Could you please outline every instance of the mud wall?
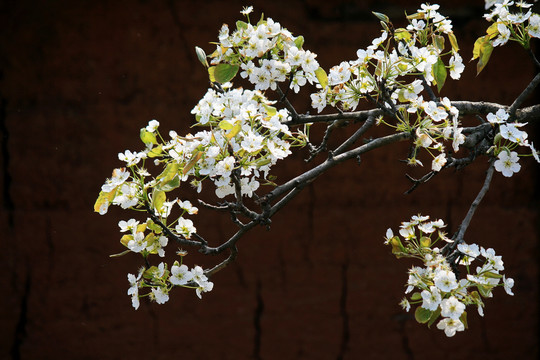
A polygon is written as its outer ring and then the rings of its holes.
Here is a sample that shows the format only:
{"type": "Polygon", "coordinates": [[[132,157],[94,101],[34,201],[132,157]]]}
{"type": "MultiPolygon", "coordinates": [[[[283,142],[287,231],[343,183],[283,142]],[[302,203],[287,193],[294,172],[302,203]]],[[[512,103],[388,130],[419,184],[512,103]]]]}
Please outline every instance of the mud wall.
{"type": "MultiPolygon", "coordinates": [[[[522,161],[522,171],[508,180],[498,173],[467,234],[467,240],[494,249],[504,257],[507,274],[516,279],[515,297],[506,296],[501,288],[486,304],[484,319],[471,312],[468,330],[448,340],[441,331],[421,326],[399,308],[410,261],[396,260],[382,243],[385,231],[419,212],[447,220],[450,232],[455,230],[481,186],[486,166],[484,159],[461,171],[448,171],[404,197],[409,185],[403,174],[422,175],[422,170],[406,168],[399,160],[406,157],[407,146],[398,145],[364,156],[361,164],[344,164],[318,179],[273,219],[271,230],[256,229],[240,243],[238,262],[214,277],[215,288],[200,301],[192,291],[176,290],[166,305],[143,303],[138,311],[131,309],[126,274],[142,264],[137,256],[110,259],[109,255],[121,251],[117,222],[127,215],[113,208],[104,218],[91,211],[100,186],[114,167],[118,167],[117,152],[139,148],[138,131],[151,119],[159,119],[162,129],[187,133],[193,120],[189,112],[206,90],[206,73],[195,58],[194,45],[210,50],[222,23],[234,24],[244,3],[239,1],[4,1],[0,6],[0,78],[2,149],[1,167],[2,295],[0,302],[0,359],[168,359],[175,356],[190,359],[494,359],[536,359],[538,354],[538,169],[532,160],[522,161]]],[[[380,30],[371,10],[382,11],[394,19],[402,19],[404,8],[411,14],[420,3],[380,1],[253,1],[257,14],[263,12],[306,40],[305,47],[319,54],[318,61],[326,68],[354,57],[357,49],[368,45],[380,30]]],[[[468,65],[462,82],[449,81],[442,93],[454,100],[485,100],[510,104],[535,74],[525,52],[513,45],[499,49],[483,74],[476,78],[473,64],[468,65]]],[[[454,1],[443,4],[440,11],[453,17],[464,60],[469,60],[474,40],[485,31],[482,2],[454,1]]],[[[201,211],[196,225],[207,239],[222,239],[230,230],[227,219],[201,211]]],[[[276,169],[282,181],[308,168],[301,151],[276,169]]],[[[299,109],[308,110],[306,99],[294,97],[299,109]]],[[[193,255],[193,262],[205,260],[193,255]]]]}

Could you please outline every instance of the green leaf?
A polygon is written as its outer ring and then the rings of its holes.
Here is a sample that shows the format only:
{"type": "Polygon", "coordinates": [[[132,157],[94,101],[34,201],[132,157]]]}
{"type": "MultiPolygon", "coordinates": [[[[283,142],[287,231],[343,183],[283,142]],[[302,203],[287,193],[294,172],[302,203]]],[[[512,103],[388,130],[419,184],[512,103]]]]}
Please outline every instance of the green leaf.
{"type": "Polygon", "coordinates": [[[420,240],[420,245],[423,247],[429,247],[431,244],[431,239],[428,237],[422,237],[420,240]]]}
{"type": "Polygon", "coordinates": [[[373,14],[381,21],[385,23],[389,23],[390,21],[390,20],[387,15],[383,14],[378,12],[372,11],[372,15],[373,14]]]}
{"type": "Polygon", "coordinates": [[[216,82],[215,76],[215,72],[216,66],[213,66],[208,68],[209,78],[212,83],[215,82],[216,82]]]}
{"type": "Polygon", "coordinates": [[[433,42],[437,49],[438,49],[442,52],[444,50],[445,42],[444,37],[440,35],[433,35],[433,42]]]}
{"type": "Polygon", "coordinates": [[[403,28],[399,28],[394,31],[394,36],[396,40],[403,40],[408,41],[410,40],[412,36],[409,31],[403,28]]]}
{"type": "Polygon", "coordinates": [[[298,49],[301,49],[304,43],[304,37],[300,35],[300,36],[297,37],[294,41],[295,44],[298,49]]]}
{"type": "MultiPolygon", "coordinates": [[[[239,65],[234,65],[223,63],[215,66],[213,72],[214,80],[222,84],[231,81],[236,75],[239,69],[239,65]]],[[[212,77],[209,79],[212,80],[212,77]]],[[[210,73],[210,67],[209,70],[210,73]]]]}
{"type": "Polygon", "coordinates": [[[126,248],[128,243],[128,242],[132,240],[133,240],[133,235],[123,235],[121,239],[120,240],[121,244],[125,246],[126,248]]]}
{"type": "Polygon", "coordinates": [[[196,151],[195,153],[188,164],[183,168],[183,174],[186,174],[201,158],[203,154],[203,152],[201,151],[196,151]]]}
{"type": "Polygon", "coordinates": [[[170,181],[178,174],[179,168],[179,164],[175,162],[172,162],[168,164],[164,170],[156,179],[159,182],[166,183],[170,181]]]}
{"type": "Polygon", "coordinates": [[[485,276],[487,278],[499,279],[503,277],[503,275],[497,273],[489,272],[486,272],[482,273],[482,276],[485,276]]]}
{"type": "Polygon", "coordinates": [[[459,319],[464,325],[465,329],[468,329],[467,314],[467,313],[465,310],[461,315],[459,319]]]}
{"type": "Polygon", "coordinates": [[[165,191],[154,188],[153,192],[152,203],[153,207],[159,211],[162,209],[163,205],[166,200],[166,196],[165,191]]]}
{"type": "Polygon", "coordinates": [[[140,137],[143,142],[143,143],[147,145],[152,144],[156,145],[157,144],[157,140],[155,134],[146,130],[147,129],[143,128],[140,131],[140,137]]]}
{"type": "Polygon", "coordinates": [[[157,157],[157,156],[161,155],[162,151],[162,145],[159,145],[151,149],[148,153],[148,157],[153,158],[157,157]]]}
{"type": "Polygon", "coordinates": [[[439,306],[432,314],[427,324],[428,328],[437,320],[440,315],[441,311],[441,309],[439,306]]]}
{"type": "Polygon", "coordinates": [[[266,111],[268,115],[272,117],[273,116],[277,114],[277,109],[275,107],[262,103],[262,105],[266,111]]]}
{"type": "Polygon", "coordinates": [[[402,254],[406,252],[406,251],[405,247],[402,244],[399,238],[399,237],[396,236],[389,240],[392,247],[392,253],[396,255],[397,258],[399,258],[401,253],[402,254]]]}
{"type": "Polygon", "coordinates": [[[423,324],[429,321],[432,315],[432,311],[426,309],[420,306],[416,308],[415,313],[415,317],[416,321],[423,324]]]}
{"type": "Polygon", "coordinates": [[[489,38],[489,35],[487,35],[477,39],[474,45],[473,52],[473,56],[471,60],[479,59],[477,66],[477,76],[487,64],[490,58],[491,54],[493,50],[493,47],[489,38]]]}
{"type": "Polygon", "coordinates": [[[179,187],[180,185],[180,177],[177,175],[176,175],[169,181],[165,183],[160,184],[159,187],[162,190],[166,192],[168,192],[179,187]]]}
{"type": "Polygon", "coordinates": [[[434,78],[436,83],[437,83],[437,88],[439,93],[445,82],[447,77],[447,71],[445,66],[441,58],[439,57],[437,62],[434,64],[432,69],[434,78]]]}
{"type": "Polygon", "coordinates": [[[218,127],[224,130],[231,130],[233,128],[233,124],[226,120],[222,120],[218,125],[218,127]]]}
{"type": "Polygon", "coordinates": [[[229,141],[231,139],[239,133],[241,129],[241,123],[240,121],[236,121],[233,127],[226,136],[226,137],[229,141]]]}
{"type": "Polygon", "coordinates": [[[325,71],[322,67],[319,67],[315,72],[316,77],[323,89],[325,89],[328,85],[328,79],[327,75],[325,71]]]}
{"type": "Polygon", "coordinates": [[[117,190],[118,189],[115,189],[110,192],[105,192],[101,191],[94,205],[94,211],[99,213],[101,208],[105,203],[110,204],[113,200],[116,194],[117,190]]]}
{"type": "Polygon", "coordinates": [[[458,44],[457,39],[454,34],[455,33],[451,32],[447,34],[449,40],[452,47],[452,49],[454,52],[458,52],[459,51],[459,47],[458,44]]]}
{"type": "Polygon", "coordinates": [[[236,26],[238,30],[245,29],[249,28],[248,27],[248,24],[246,22],[242,21],[240,21],[240,20],[236,22],[236,26]]]}
{"type": "Polygon", "coordinates": [[[500,23],[496,22],[495,21],[486,31],[487,35],[486,35],[490,40],[493,39],[499,35],[498,24],[500,23]]]}
{"type": "Polygon", "coordinates": [[[412,294],[411,299],[412,301],[416,301],[422,299],[421,293],[420,292],[416,292],[412,294]]]}

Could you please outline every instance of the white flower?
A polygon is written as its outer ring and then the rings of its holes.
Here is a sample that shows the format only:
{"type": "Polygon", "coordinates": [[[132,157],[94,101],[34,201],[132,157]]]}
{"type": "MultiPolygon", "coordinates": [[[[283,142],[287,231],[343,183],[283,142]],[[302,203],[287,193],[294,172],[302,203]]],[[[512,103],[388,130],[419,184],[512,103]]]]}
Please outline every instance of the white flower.
{"type": "Polygon", "coordinates": [[[317,109],[319,113],[325,108],[327,104],[326,101],[326,97],[327,93],[325,88],[324,90],[316,93],[311,94],[310,96],[312,103],[312,107],[317,109]]]}
{"type": "Polygon", "coordinates": [[[540,163],[540,160],[539,153],[534,147],[533,142],[530,142],[529,146],[534,159],[539,163],[540,163]]]}
{"type": "Polygon", "coordinates": [[[199,298],[202,299],[202,293],[211,291],[213,288],[213,282],[207,281],[200,283],[200,286],[196,288],[196,293],[199,298]]]}
{"type": "Polygon", "coordinates": [[[487,249],[487,250],[482,247],[480,250],[481,254],[485,257],[489,266],[494,269],[498,271],[500,271],[504,270],[504,263],[501,256],[497,256],[495,253],[494,249],[490,248],[487,249]]]}
{"type": "Polygon", "coordinates": [[[169,279],[170,283],[171,283],[175,285],[184,285],[191,281],[193,277],[193,275],[189,270],[187,266],[183,264],[179,266],[175,265],[174,264],[171,268],[171,275],[169,279]]]}
{"type": "Polygon", "coordinates": [[[511,33],[504,23],[500,23],[497,25],[498,33],[499,31],[499,36],[493,41],[492,46],[495,47],[497,46],[506,44],[510,37],[511,33]]]}
{"type": "Polygon", "coordinates": [[[459,320],[457,320],[449,318],[444,318],[437,324],[437,328],[444,331],[446,335],[446,336],[450,337],[454,336],[457,331],[464,331],[465,329],[464,324],[459,320]]]}
{"type": "Polygon", "coordinates": [[[518,144],[527,146],[528,144],[527,140],[528,134],[524,131],[518,129],[526,124],[518,123],[508,123],[500,125],[500,133],[502,137],[515,143],[518,144]]]}
{"type": "Polygon", "coordinates": [[[511,177],[515,173],[519,172],[521,168],[520,164],[518,162],[518,154],[512,151],[509,155],[507,151],[501,151],[498,156],[498,160],[495,161],[494,165],[496,170],[502,173],[506,177],[511,177]]]}
{"type": "Polygon", "coordinates": [[[426,309],[431,311],[435,311],[438,307],[441,302],[441,296],[439,290],[434,286],[430,286],[430,291],[424,289],[421,293],[421,297],[422,295],[423,302],[421,306],[426,309]]]}
{"type": "Polygon", "coordinates": [[[146,128],[147,131],[152,133],[159,127],[160,123],[156,120],[151,120],[146,128]]]}
{"type": "Polygon", "coordinates": [[[460,79],[461,75],[461,74],[464,70],[465,67],[462,61],[462,60],[461,56],[457,53],[453,53],[453,56],[450,58],[449,65],[450,74],[451,78],[455,80],[460,79]]]}
{"type": "Polygon", "coordinates": [[[157,302],[158,304],[162,304],[166,303],[169,299],[169,296],[167,290],[162,287],[158,287],[156,288],[152,288],[151,298],[157,302]]]}
{"type": "Polygon", "coordinates": [[[108,193],[110,192],[125,182],[129,177],[130,173],[124,168],[113,169],[112,177],[111,178],[106,180],[105,184],[101,186],[103,187],[100,189],[104,192],[108,193]]]}
{"type": "Polygon", "coordinates": [[[200,285],[208,280],[208,279],[205,274],[204,276],[204,271],[201,266],[196,265],[191,271],[192,275],[192,279],[200,285]]]}
{"type": "Polygon", "coordinates": [[[434,277],[434,283],[441,291],[445,292],[449,292],[454,289],[458,288],[458,284],[456,281],[456,276],[452,271],[439,269],[436,273],[434,277]]]}
{"type": "Polygon", "coordinates": [[[441,170],[444,165],[445,165],[447,161],[446,156],[443,152],[433,159],[432,164],[432,170],[437,172],[441,170]]]}
{"type": "Polygon", "coordinates": [[[509,118],[509,114],[503,109],[499,109],[495,114],[491,113],[490,112],[487,116],[487,120],[492,124],[500,124],[505,123],[508,118],[509,118]]]}
{"type": "Polygon", "coordinates": [[[129,150],[127,150],[123,153],[119,153],[118,156],[119,160],[126,162],[128,167],[135,165],[145,156],[143,153],[133,153],[129,150]]]}
{"type": "Polygon", "coordinates": [[[135,228],[133,231],[133,239],[128,241],[127,246],[130,250],[136,253],[138,253],[142,251],[146,248],[147,244],[145,240],[145,236],[143,232],[135,232],[135,228]]]}
{"type": "Polygon", "coordinates": [[[136,228],[139,223],[139,221],[134,220],[136,219],[131,219],[127,221],[127,222],[123,220],[119,221],[118,226],[120,227],[120,231],[122,232],[131,231],[136,228]]]}
{"type": "Polygon", "coordinates": [[[191,215],[199,213],[198,212],[198,208],[193,206],[189,200],[182,201],[178,200],[178,205],[189,214],[191,215]]]}
{"type": "Polygon", "coordinates": [[[530,36],[533,37],[540,38],[540,15],[536,14],[533,14],[529,19],[529,24],[526,29],[530,36]]]}
{"type": "Polygon", "coordinates": [[[143,267],[139,272],[137,276],[130,274],[127,275],[129,283],[130,283],[130,287],[127,292],[127,294],[132,296],[132,305],[135,309],[136,310],[138,309],[140,304],[139,300],[138,291],[139,285],[138,283],[141,278],[144,271],[143,267]]]}
{"type": "Polygon", "coordinates": [[[455,320],[458,320],[461,315],[465,309],[465,304],[461,303],[455,296],[452,296],[448,299],[442,300],[441,305],[441,315],[455,320]]]}
{"type": "Polygon", "coordinates": [[[506,292],[508,294],[513,296],[514,295],[511,289],[514,285],[514,280],[511,278],[506,278],[503,274],[503,285],[506,292]]]}
{"type": "Polygon", "coordinates": [[[253,10],[253,6],[246,6],[248,7],[243,7],[243,10],[242,8],[241,14],[246,15],[250,14],[253,10]]]}
{"type": "Polygon", "coordinates": [[[180,217],[176,226],[175,225],[175,230],[180,234],[184,236],[187,239],[189,239],[193,233],[196,233],[196,229],[193,225],[193,223],[190,219],[186,219],[182,217],[180,217]]]}
{"type": "Polygon", "coordinates": [[[411,306],[410,307],[410,302],[405,298],[403,298],[401,302],[400,303],[400,304],[405,311],[407,312],[409,311],[411,306]]]}

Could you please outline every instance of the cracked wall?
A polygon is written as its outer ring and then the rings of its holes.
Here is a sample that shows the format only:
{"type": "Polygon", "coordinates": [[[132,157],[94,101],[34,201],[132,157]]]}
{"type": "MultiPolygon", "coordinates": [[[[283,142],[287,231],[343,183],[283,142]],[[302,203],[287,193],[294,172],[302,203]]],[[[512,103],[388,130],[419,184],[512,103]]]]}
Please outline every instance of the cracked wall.
{"type": "MultiPolygon", "coordinates": [[[[214,277],[215,288],[200,301],[193,292],[177,290],[165,306],[142,304],[138,312],[131,309],[125,275],[142,265],[137,257],[108,258],[121,250],[117,223],[125,214],[113,208],[105,218],[93,213],[91,208],[103,181],[118,164],[117,152],[139,148],[138,130],[152,119],[160,120],[162,128],[187,133],[192,122],[190,110],[207,89],[206,77],[194,54],[196,44],[210,51],[222,23],[234,24],[245,2],[143,1],[56,2],[6,1],[0,4],[0,106],[2,207],[0,214],[4,295],[0,301],[0,359],[116,359],[121,358],[258,359],[462,359],[535,359],[538,354],[538,169],[532,161],[524,161],[522,171],[510,180],[497,176],[466,236],[476,243],[494,247],[505,259],[506,272],[517,280],[514,298],[499,292],[486,306],[484,319],[471,314],[468,331],[449,340],[439,331],[421,326],[399,308],[410,261],[396,260],[382,244],[384,232],[419,211],[444,219],[455,228],[482,184],[484,169],[480,164],[433,180],[406,197],[402,193],[409,187],[403,173],[422,174],[420,169],[408,169],[397,160],[408,151],[399,145],[375,155],[365,155],[360,166],[353,162],[336,167],[310,185],[274,219],[270,232],[258,227],[240,243],[237,263],[214,277]]],[[[327,68],[353,56],[358,48],[365,47],[378,32],[378,23],[369,11],[383,11],[394,19],[401,19],[405,3],[410,14],[417,6],[404,1],[301,1],[254,1],[255,8],[306,39],[305,47],[319,54],[318,61],[327,68]]],[[[514,47],[499,48],[483,74],[475,79],[473,65],[468,65],[463,82],[448,81],[443,91],[451,98],[511,102],[533,76],[533,69],[520,65],[528,59],[514,47]]],[[[442,4],[441,11],[453,17],[464,60],[471,54],[473,40],[485,31],[486,22],[469,20],[482,14],[482,4],[472,6],[467,0],[442,4]]],[[[199,216],[195,221],[207,239],[217,238],[231,230],[228,219],[199,216]]],[[[276,168],[281,180],[307,168],[302,152],[276,168]]],[[[308,110],[307,100],[294,96],[301,109],[308,110]]],[[[204,263],[204,259],[192,253],[186,260],[204,263]]]]}

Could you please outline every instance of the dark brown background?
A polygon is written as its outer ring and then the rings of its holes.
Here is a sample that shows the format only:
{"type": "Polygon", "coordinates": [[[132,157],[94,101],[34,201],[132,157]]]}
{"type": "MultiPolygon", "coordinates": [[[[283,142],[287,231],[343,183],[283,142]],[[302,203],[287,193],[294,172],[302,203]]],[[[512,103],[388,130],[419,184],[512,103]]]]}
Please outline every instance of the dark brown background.
{"type": "MultiPolygon", "coordinates": [[[[257,229],[241,241],[238,262],[213,278],[216,287],[200,301],[191,290],[174,290],[167,305],[143,303],[138,311],[131,309],[126,274],[141,265],[137,256],[110,259],[108,255],[121,251],[117,222],[131,216],[114,208],[103,218],[91,211],[102,182],[119,165],[118,151],[139,149],[138,131],[151,119],[158,119],[165,135],[170,128],[185,134],[194,120],[189,112],[206,90],[206,73],[195,58],[195,44],[211,52],[222,22],[235,23],[244,1],[1,1],[0,32],[2,164],[1,252],[0,349],[1,359],[248,359],[362,359],[535,359],[538,354],[538,165],[530,159],[522,160],[522,172],[507,180],[498,173],[468,232],[465,240],[496,249],[505,261],[507,275],[516,279],[514,298],[496,288],[494,299],[487,300],[484,319],[470,310],[468,331],[447,339],[441,331],[419,325],[397,305],[402,297],[410,260],[396,260],[382,243],[385,231],[419,212],[447,220],[450,232],[455,230],[481,186],[486,165],[484,158],[462,172],[447,171],[408,196],[402,195],[409,185],[403,173],[422,174],[398,161],[406,156],[406,147],[397,145],[363,157],[361,166],[351,162],[334,169],[316,181],[274,218],[271,230],[257,229]]],[[[299,1],[254,1],[256,19],[261,11],[306,40],[305,47],[319,54],[318,61],[326,68],[355,57],[356,49],[367,46],[380,30],[370,10],[382,11],[401,21],[404,8],[411,14],[421,2],[303,0],[299,1]]],[[[535,74],[525,52],[514,45],[498,48],[484,73],[475,78],[474,64],[468,65],[462,82],[449,81],[442,92],[453,99],[486,100],[510,104],[535,74]]],[[[474,40],[486,30],[481,1],[451,1],[440,10],[453,18],[463,57],[468,62],[474,40]]],[[[195,220],[200,233],[215,242],[228,234],[228,220],[202,210],[195,220]]],[[[278,167],[279,180],[284,180],[307,168],[302,150],[278,167]]],[[[185,261],[204,264],[206,260],[193,255],[185,261]]],[[[307,102],[299,95],[294,99],[304,111],[307,102]]]]}

